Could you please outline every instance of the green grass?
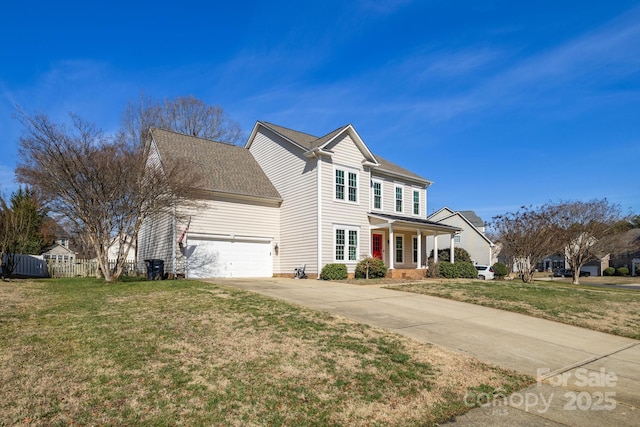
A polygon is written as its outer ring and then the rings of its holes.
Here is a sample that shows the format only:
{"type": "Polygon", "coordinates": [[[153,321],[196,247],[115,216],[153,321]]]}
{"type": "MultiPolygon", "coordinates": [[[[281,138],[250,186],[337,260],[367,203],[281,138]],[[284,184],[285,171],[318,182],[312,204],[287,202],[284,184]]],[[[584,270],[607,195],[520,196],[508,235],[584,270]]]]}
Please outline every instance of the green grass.
{"type": "Polygon", "coordinates": [[[463,282],[452,280],[450,281],[434,281],[392,286],[395,289],[431,295],[525,314],[632,338],[640,339],[640,292],[632,290],[574,285],[565,282],[539,281],[529,284],[518,281],[467,281],[463,282]]]}
{"type": "Polygon", "coordinates": [[[28,424],[41,425],[369,425],[434,425],[469,409],[462,403],[465,394],[483,386],[514,391],[531,383],[531,378],[487,365],[467,357],[325,313],[317,312],[254,294],[217,285],[188,281],[126,281],[108,285],[91,279],[0,282],[0,381],[3,397],[0,401],[0,425],[28,424]]]}

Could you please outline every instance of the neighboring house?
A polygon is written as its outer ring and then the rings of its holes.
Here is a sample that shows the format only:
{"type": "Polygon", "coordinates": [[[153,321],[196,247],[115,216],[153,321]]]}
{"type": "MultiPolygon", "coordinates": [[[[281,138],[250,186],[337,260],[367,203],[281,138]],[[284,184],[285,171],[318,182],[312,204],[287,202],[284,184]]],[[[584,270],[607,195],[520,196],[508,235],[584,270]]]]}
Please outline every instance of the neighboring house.
{"type": "MultiPolygon", "coordinates": [[[[131,237],[125,236],[124,240],[125,250],[127,250],[126,261],[129,262],[134,262],[136,258],[136,243],[131,241],[131,237]]],[[[117,239],[108,249],[108,260],[116,260],[117,258],[120,246],[120,243],[117,239]]]]}
{"type": "Polygon", "coordinates": [[[56,239],[54,244],[46,248],[42,253],[43,259],[47,261],[61,262],[65,262],[74,263],[77,254],[69,248],[69,241],[67,237],[63,238],[56,239]]]}
{"type": "MultiPolygon", "coordinates": [[[[492,265],[497,261],[495,247],[491,240],[485,234],[485,224],[481,218],[476,215],[474,211],[454,211],[448,207],[444,207],[430,215],[427,219],[434,222],[451,226],[458,227],[461,231],[454,236],[454,244],[466,250],[475,264],[484,265],[492,265]]],[[[430,236],[427,240],[427,250],[431,251],[435,247],[441,248],[446,246],[434,241],[439,238],[436,236],[430,236]]]]}
{"type": "Polygon", "coordinates": [[[345,263],[352,274],[358,261],[367,255],[383,259],[393,275],[424,275],[426,266],[426,237],[435,234],[453,236],[460,228],[426,220],[428,180],[373,154],[350,124],[321,137],[314,136],[265,122],[257,122],[244,148],[156,129],[151,130],[152,161],[159,165],[173,158],[188,157],[190,167],[199,167],[207,177],[201,189],[203,206],[184,214],[170,212],[144,222],[138,241],[138,259],[158,258],[166,261],[165,270],[190,277],[253,277],[292,276],[295,268],[305,266],[308,277],[316,277],[327,263],[345,263]],[[186,237],[178,243],[185,230],[186,237]],[[191,221],[187,230],[187,216],[191,221]]]}
{"type": "Polygon", "coordinates": [[[610,266],[615,268],[624,267],[628,268],[631,274],[635,276],[640,275],[640,228],[635,228],[626,232],[621,240],[620,245],[625,249],[616,251],[616,253],[611,254],[610,266]]]}

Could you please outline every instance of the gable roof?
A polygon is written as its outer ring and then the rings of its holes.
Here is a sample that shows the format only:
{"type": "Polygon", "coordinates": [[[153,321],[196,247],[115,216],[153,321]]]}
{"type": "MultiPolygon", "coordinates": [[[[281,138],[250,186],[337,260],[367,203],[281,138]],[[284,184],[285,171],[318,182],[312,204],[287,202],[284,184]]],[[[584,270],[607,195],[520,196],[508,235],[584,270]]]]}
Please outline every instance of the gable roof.
{"type": "Polygon", "coordinates": [[[472,210],[467,210],[463,211],[459,211],[465,218],[476,227],[484,227],[485,225],[484,221],[472,210]]]}
{"type": "Polygon", "coordinates": [[[263,126],[275,132],[290,142],[305,150],[310,151],[324,148],[340,134],[347,132],[354,138],[357,145],[361,146],[365,159],[367,156],[371,167],[380,172],[398,176],[417,181],[426,185],[432,185],[431,181],[371,152],[364,142],[357,133],[351,124],[342,126],[320,137],[297,131],[267,122],[258,121],[250,138],[247,147],[249,146],[258,126],[263,126]]]}
{"type": "Polygon", "coordinates": [[[277,200],[282,200],[280,195],[248,149],[233,145],[209,140],[152,127],[150,131],[153,140],[156,144],[162,162],[183,162],[190,167],[197,168],[203,171],[199,189],[209,191],[277,200]]]}
{"type": "Polygon", "coordinates": [[[434,220],[437,223],[442,223],[447,220],[453,217],[458,216],[465,222],[470,225],[471,229],[473,230],[491,245],[495,244],[477,227],[484,227],[484,222],[476,215],[474,211],[454,211],[447,207],[443,207],[436,212],[432,214],[427,217],[428,220],[432,220],[436,216],[441,213],[446,213],[447,215],[437,220],[434,220]],[[464,214],[469,212],[475,217],[475,221],[481,225],[476,224],[468,217],[464,214]]]}

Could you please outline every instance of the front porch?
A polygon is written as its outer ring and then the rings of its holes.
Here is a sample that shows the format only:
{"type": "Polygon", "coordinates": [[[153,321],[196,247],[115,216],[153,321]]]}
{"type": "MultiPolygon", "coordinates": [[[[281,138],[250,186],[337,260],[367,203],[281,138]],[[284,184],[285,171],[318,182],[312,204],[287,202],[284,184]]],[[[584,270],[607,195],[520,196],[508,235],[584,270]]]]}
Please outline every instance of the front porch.
{"type": "Polygon", "coordinates": [[[420,279],[426,277],[429,250],[434,250],[434,261],[437,262],[438,244],[438,236],[447,236],[450,241],[450,248],[451,252],[450,259],[454,262],[454,235],[462,230],[458,227],[448,226],[418,218],[403,217],[393,215],[369,213],[371,248],[372,256],[383,260],[388,269],[387,277],[401,279],[420,279]],[[434,236],[434,247],[428,249],[426,236],[434,236]]]}

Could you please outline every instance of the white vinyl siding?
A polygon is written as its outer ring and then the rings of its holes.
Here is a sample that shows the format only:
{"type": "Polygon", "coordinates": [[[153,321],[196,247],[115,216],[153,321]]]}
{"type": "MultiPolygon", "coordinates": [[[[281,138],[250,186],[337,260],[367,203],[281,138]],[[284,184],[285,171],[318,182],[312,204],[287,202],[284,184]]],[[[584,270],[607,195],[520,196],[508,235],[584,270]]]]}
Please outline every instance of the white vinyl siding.
{"type": "MultiPolygon", "coordinates": [[[[173,255],[174,245],[173,214],[172,209],[169,207],[163,211],[155,214],[156,215],[144,219],[138,234],[137,254],[138,268],[146,272],[144,260],[151,259],[160,259],[164,260],[164,272],[173,272],[174,253],[173,255]]],[[[146,164],[150,167],[160,167],[161,163],[156,144],[152,140],[149,157],[146,164]]]]}
{"type": "Polygon", "coordinates": [[[377,210],[383,210],[383,182],[379,180],[372,180],[372,200],[373,204],[372,209],[377,210]]]}
{"type": "MultiPolygon", "coordinates": [[[[371,208],[371,192],[368,185],[360,185],[364,183],[369,183],[371,179],[369,171],[361,166],[364,158],[362,153],[349,135],[344,135],[324,148],[332,153],[331,158],[325,158],[322,168],[322,240],[323,244],[322,253],[322,264],[335,262],[335,226],[342,225],[358,228],[358,245],[354,248],[356,261],[370,253],[370,239],[366,237],[363,230],[369,230],[369,221],[367,213],[371,208]],[[348,187],[348,172],[357,173],[357,203],[334,199],[335,169],[345,170],[345,183],[348,187]]],[[[341,261],[346,264],[350,273],[354,273],[355,261],[341,261]]],[[[345,198],[348,198],[348,191],[345,187],[345,198]]],[[[345,258],[348,258],[348,249],[345,249],[345,258]]],[[[348,232],[344,237],[348,239],[348,232]]]]}
{"type": "MultiPolygon", "coordinates": [[[[306,264],[306,274],[317,274],[317,220],[318,216],[316,175],[317,169],[316,159],[307,159],[301,155],[301,150],[268,129],[260,127],[249,149],[283,199],[280,209],[280,234],[278,255],[274,257],[276,267],[274,273],[293,274],[296,267],[306,264]]],[[[332,179],[330,186],[325,193],[333,199],[333,167],[324,165],[323,172],[332,179]]],[[[255,224],[261,224],[259,219],[255,224]]],[[[331,242],[330,238],[325,242],[331,242]]]]}

